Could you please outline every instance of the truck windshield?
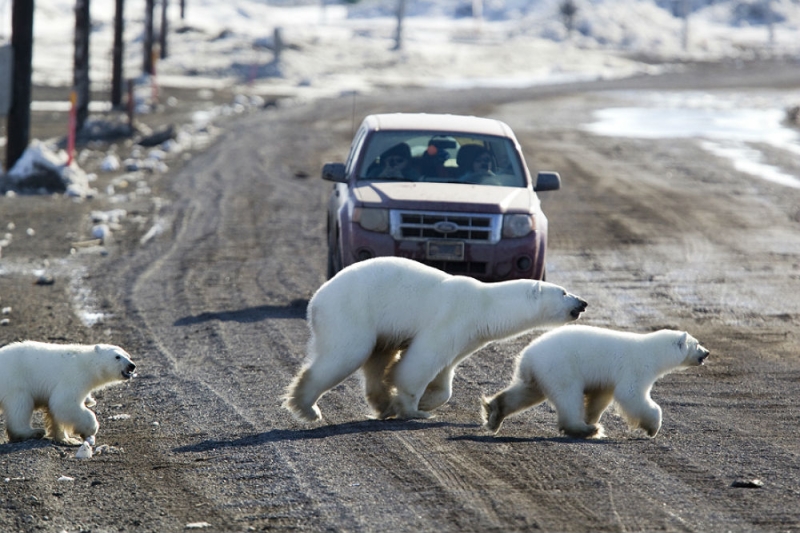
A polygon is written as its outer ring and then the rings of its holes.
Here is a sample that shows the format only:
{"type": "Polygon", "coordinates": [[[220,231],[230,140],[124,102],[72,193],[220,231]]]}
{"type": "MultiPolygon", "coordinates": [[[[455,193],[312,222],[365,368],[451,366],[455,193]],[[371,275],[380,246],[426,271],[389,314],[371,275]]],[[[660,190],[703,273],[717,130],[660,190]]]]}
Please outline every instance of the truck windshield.
{"type": "Polygon", "coordinates": [[[527,187],[527,182],[519,154],[511,140],[504,137],[459,133],[420,131],[379,131],[372,135],[363,151],[358,172],[358,180],[387,180],[464,183],[486,185],[517,187],[527,187]]]}

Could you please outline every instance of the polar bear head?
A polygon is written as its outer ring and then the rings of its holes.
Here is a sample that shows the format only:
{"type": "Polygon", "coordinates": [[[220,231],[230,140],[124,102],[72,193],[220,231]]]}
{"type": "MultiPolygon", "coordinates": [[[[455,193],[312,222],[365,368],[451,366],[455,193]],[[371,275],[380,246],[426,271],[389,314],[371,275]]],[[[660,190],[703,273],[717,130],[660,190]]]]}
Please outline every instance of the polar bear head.
{"type": "Polygon", "coordinates": [[[533,283],[527,295],[534,303],[534,308],[538,310],[540,325],[558,325],[577,320],[586,309],[588,304],[585,300],[569,292],[562,287],[551,283],[541,281],[533,283]]]}
{"type": "Polygon", "coordinates": [[[677,345],[683,357],[683,362],[681,366],[687,367],[703,365],[710,352],[700,344],[698,340],[686,332],[677,332],[678,336],[677,345]]]}
{"type": "Polygon", "coordinates": [[[93,362],[103,382],[108,383],[115,381],[122,381],[132,379],[136,366],[132,361],[130,355],[124,350],[117,346],[106,344],[98,344],[94,346],[94,353],[93,362]]]}

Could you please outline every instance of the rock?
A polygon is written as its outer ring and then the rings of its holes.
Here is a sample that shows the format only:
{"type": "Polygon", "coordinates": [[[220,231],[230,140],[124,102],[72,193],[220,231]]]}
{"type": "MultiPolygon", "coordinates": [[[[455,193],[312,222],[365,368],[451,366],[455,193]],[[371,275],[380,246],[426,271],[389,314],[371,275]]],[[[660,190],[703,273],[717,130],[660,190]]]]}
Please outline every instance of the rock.
{"type": "Polygon", "coordinates": [[[153,133],[140,139],[137,144],[146,147],[152,147],[160,145],[170,139],[174,138],[175,133],[174,126],[171,125],[166,128],[153,133]]]}
{"type": "Polygon", "coordinates": [[[738,488],[763,488],[763,482],[759,479],[740,479],[735,481],[731,485],[731,487],[738,488]]]}
{"type": "Polygon", "coordinates": [[[56,282],[55,281],[53,277],[48,275],[40,275],[35,282],[36,285],[41,285],[43,286],[52,285],[56,282]]]}
{"type": "Polygon", "coordinates": [[[75,455],[75,458],[80,459],[87,459],[92,457],[93,453],[92,448],[88,441],[84,441],[86,442],[82,443],[75,455]]]}

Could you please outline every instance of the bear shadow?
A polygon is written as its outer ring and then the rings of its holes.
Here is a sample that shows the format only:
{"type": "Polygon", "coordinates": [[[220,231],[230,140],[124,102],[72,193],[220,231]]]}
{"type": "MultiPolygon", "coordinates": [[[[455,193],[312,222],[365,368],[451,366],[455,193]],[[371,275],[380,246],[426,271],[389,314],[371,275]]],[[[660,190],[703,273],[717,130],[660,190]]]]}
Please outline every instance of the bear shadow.
{"type": "Polygon", "coordinates": [[[28,440],[17,442],[0,442],[0,456],[13,454],[19,452],[56,446],[57,447],[61,447],[55,444],[54,444],[52,440],[46,439],[28,439],[28,440]]]}
{"type": "Polygon", "coordinates": [[[227,447],[236,447],[255,446],[278,442],[312,440],[359,433],[376,432],[414,431],[445,427],[475,427],[472,425],[413,420],[364,420],[338,424],[334,424],[305,429],[275,429],[261,433],[228,440],[207,440],[191,445],[174,448],[172,452],[181,453],[202,452],[227,447]]]}
{"type": "Polygon", "coordinates": [[[616,440],[605,437],[598,439],[586,439],[570,437],[564,435],[547,437],[527,437],[505,436],[483,435],[464,435],[460,436],[450,437],[446,440],[453,441],[468,441],[482,443],[547,443],[578,444],[617,444],[616,440]]]}
{"type": "Polygon", "coordinates": [[[205,312],[197,315],[184,317],[179,319],[174,322],[174,326],[184,326],[197,324],[216,320],[224,322],[254,323],[269,319],[286,319],[305,318],[308,300],[304,299],[296,299],[284,306],[264,305],[231,311],[211,312],[205,312]]]}

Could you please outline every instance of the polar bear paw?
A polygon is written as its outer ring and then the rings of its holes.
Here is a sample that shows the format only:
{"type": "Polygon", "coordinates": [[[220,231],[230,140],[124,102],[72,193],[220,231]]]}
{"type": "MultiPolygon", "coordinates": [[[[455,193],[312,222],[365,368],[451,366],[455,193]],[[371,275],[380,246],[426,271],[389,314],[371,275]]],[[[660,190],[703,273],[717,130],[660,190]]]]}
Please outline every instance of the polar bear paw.
{"type": "Polygon", "coordinates": [[[599,424],[582,424],[584,425],[564,426],[560,427],[560,430],[566,435],[573,438],[585,439],[594,438],[601,438],[605,436],[605,434],[603,426],[599,424]]]}
{"type": "Polygon", "coordinates": [[[321,412],[316,403],[310,406],[303,405],[295,398],[291,397],[287,397],[282,406],[289,411],[297,419],[307,422],[315,422],[322,419],[321,412]]]}
{"type": "Polygon", "coordinates": [[[67,446],[81,446],[85,442],[81,439],[68,436],[60,436],[60,437],[52,439],[54,444],[57,444],[67,446]]]}
{"type": "Polygon", "coordinates": [[[400,420],[423,419],[428,419],[436,417],[427,411],[417,410],[412,411],[407,411],[395,414],[391,416],[382,416],[381,419],[395,419],[400,420]]]}
{"type": "Polygon", "coordinates": [[[393,419],[403,420],[412,419],[427,419],[435,417],[429,412],[417,409],[410,409],[399,406],[396,402],[392,402],[387,409],[386,409],[377,417],[382,420],[393,419]]]}
{"type": "Polygon", "coordinates": [[[495,434],[497,434],[502,424],[503,420],[500,411],[500,404],[499,399],[482,396],[481,400],[483,427],[495,434]]]}

